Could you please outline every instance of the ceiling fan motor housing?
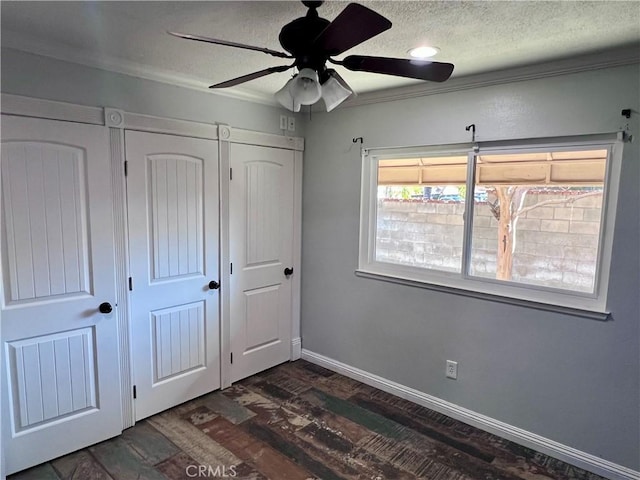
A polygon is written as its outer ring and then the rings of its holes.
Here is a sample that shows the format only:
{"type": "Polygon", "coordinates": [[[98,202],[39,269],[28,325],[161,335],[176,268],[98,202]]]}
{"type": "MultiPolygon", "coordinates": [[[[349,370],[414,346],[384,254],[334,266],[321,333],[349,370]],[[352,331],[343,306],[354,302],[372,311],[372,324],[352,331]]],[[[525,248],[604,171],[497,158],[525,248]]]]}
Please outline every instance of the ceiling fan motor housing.
{"type": "Polygon", "coordinates": [[[317,50],[313,45],[314,41],[318,36],[331,22],[318,16],[316,9],[322,2],[305,1],[304,3],[309,9],[306,16],[297,19],[284,26],[279,35],[279,41],[283,48],[295,57],[295,66],[300,70],[304,68],[310,68],[318,72],[323,71],[328,57],[327,53],[317,50]]]}

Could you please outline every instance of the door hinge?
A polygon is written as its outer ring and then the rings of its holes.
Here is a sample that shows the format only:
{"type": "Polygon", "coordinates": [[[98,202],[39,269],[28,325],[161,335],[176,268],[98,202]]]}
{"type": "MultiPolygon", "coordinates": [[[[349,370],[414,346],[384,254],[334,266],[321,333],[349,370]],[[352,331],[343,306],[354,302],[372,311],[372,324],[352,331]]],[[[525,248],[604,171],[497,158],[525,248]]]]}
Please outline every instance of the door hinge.
{"type": "Polygon", "coordinates": [[[132,291],[133,290],[133,286],[132,277],[128,277],[128,285],[129,291],[132,291]]]}
{"type": "Polygon", "coordinates": [[[133,398],[136,399],[137,397],[137,389],[135,384],[133,387],[133,398]]]}
{"type": "Polygon", "coordinates": [[[230,275],[233,274],[233,263],[230,263],[230,275]]]}
{"type": "Polygon", "coordinates": [[[231,351],[230,356],[230,363],[233,364],[233,354],[231,351]]]}
{"type": "Polygon", "coordinates": [[[232,172],[232,168],[230,168],[230,179],[231,181],[233,177],[232,172]]]}
{"type": "Polygon", "coordinates": [[[124,163],[124,173],[125,177],[128,176],[128,161],[125,160],[124,163]]]}

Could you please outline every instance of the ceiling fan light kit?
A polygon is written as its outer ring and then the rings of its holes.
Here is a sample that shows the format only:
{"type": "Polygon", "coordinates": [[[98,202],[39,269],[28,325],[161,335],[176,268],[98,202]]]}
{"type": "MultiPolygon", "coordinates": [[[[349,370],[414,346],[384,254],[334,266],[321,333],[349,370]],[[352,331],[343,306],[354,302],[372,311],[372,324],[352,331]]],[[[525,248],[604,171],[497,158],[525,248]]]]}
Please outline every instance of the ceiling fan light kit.
{"type": "Polygon", "coordinates": [[[448,63],[368,56],[350,55],[341,61],[333,58],[391,28],[391,22],[383,16],[364,6],[354,3],[350,4],[331,22],[318,16],[317,8],[322,5],[323,1],[302,1],[308,9],[306,16],[294,20],[282,28],[279,37],[280,44],[288,53],[280,52],[270,49],[197,35],[168,32],[172,35],[185,39],[262,52],[275,57],[295,60],[293,64],[276,66],[213,85],[209,88],[227,88],[274,73],[285,71],[294,67],[300,72],[287,82],[275,95],[276,100],[287,109],[296,112],[300,111],[301,105],[311,105],[323,98],[328,113],[354,93],[336,71],[325,66],[327,62],[342,66],[348,70],[391,75],[428,81],[443,82],[451,76],[454,66],[448,63]]]}
{"type": "Polygon", "coordinates": [[[294,112],[299,112],[302,105],[312,105],[322,98],[328,113],[353,94],[352,92],[337,73],[331,69],[327,69],[324,73],[321,81],[316,72],[310,69],[303,69],[302,71],[287,82],[275,95],[276,100],[284,107],[294,112]]]}

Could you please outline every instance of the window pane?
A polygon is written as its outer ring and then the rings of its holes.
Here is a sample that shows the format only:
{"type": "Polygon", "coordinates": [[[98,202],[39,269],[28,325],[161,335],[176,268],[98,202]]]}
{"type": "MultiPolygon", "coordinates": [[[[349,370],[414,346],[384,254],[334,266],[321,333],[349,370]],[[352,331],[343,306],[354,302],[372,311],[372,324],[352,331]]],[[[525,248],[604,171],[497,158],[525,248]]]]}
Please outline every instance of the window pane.
{"type": "Polygon", "coordinates": [[[378,165],[378,183],[375,261],[449,272],[461,272],[463,233],[463,221],[467,156],[447,156],[440,157],[387,160],[381,160],[378,165]]]}
{"type": "Polygon", "coordinates": [[[601,217],[607,156],[606,150],[480,155],[477,159],[470,274],[475,276],[588,293],[594,292],[601,224],[601,217]]]}

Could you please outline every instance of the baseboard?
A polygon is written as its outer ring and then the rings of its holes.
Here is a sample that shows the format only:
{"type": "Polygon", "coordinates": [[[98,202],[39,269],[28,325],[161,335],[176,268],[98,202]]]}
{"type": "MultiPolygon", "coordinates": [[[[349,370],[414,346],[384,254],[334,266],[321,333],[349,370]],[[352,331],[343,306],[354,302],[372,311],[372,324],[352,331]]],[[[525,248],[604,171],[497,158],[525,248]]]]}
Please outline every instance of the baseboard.
{"type": "Polygon", "coordinates": [[[301,357],[302,350],[301,339],[300,337],[296,337],[291,340],[291,361],[294,361],[300,359],[301,357]]]}
{"type": "Polygon", "coordinates": [[[463,422],[543,453],[578,467],[613,480],[640,480],[640,472],[625,467],[527,431],[416,390],[308,350],[302,349],[301,358],[361,382],[433,410],[463,422]]]}

